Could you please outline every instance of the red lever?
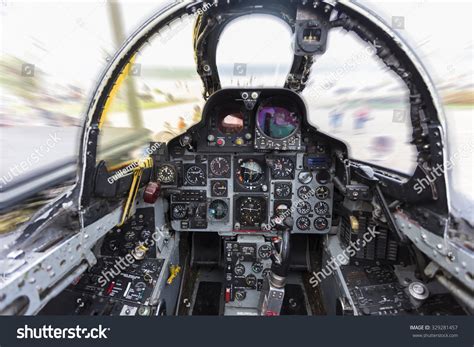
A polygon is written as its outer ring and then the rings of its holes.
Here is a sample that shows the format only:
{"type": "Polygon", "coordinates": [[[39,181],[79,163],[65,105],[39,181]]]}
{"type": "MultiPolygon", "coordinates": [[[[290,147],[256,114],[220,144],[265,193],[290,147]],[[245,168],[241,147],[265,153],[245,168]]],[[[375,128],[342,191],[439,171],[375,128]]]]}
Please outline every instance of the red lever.
{"type": "Polygon", "coordinates": [[[109,285],[106,290],[106,295],[110,295],[115,286],[115,282],[113,280],[109,285]]]}
{"type": "Polygon", "coordinates": [[[161,188],[160,184],[156,182],[151,182],[145,187],[143,198],[145,202],[151,204],[155,203],[158,198],[160,194],[161,188]]]}

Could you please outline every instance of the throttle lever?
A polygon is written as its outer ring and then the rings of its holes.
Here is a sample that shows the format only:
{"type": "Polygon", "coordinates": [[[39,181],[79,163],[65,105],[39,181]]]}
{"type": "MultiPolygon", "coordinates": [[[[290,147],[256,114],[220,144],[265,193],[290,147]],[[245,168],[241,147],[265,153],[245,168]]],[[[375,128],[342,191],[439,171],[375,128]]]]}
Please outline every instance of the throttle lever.
{"type": "Polygon", "coordinates": [[[272,264],[271,269],[274,274],[280,277],[287,277],[290,263],[290,230],[286,230],[281,233],[280,240],[276,243],[274,243],[275,247],[275,252],[272,258],[272,264]]]}
{"type": "Polygon", "coordinates": [[[290,262],[290,228],[286,228],[286,230],[278,232],[280,236],[275,240],[271,240],[274,247],[271,257],[272,263],[270,272],[264,280],[260,296],[259,305],[259,314],[265,316],[274,316],[280,314],[285,291],[286,278],[288,274],[290,262]]]}

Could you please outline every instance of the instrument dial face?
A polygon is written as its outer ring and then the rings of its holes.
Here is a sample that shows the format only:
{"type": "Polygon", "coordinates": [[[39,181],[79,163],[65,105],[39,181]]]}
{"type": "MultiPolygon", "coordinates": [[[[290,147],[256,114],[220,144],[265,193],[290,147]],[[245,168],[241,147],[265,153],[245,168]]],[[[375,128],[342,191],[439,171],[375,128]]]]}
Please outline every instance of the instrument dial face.
{"type": "Polygon", "coordinates": [[[314,226],[317,230],[321,231],[326,229],[328,226],[328,221],[326,218],[322,217],[317,217],[314,222],[314,226]]]}
{"type": "Polygon", "coordinates": [[[211,185],[212,195],[220,197],[227,196],[227,182],[225,181],[213,181],[211,185]]]}
{"type": "Polygon", "coordinates": [[[331,180],[331,176],[329,172],[326,170],[320,170],[316,175],[316,179],[319,184],[326,184],[331,180]]]}
{"type": "Polygon", "coordinates": [[[245,290],[237,290],[235,293],[235,298],[237,301],[241,301],[245,300],[246,296],[247,295],[245,290]]]}
{"type": "Polygon", "coordinates": [[[134,287],[134,290],[138,292],[144,291],[146,288],[146,283],[144,282],[137,282],[134,287]]]}
{"type": "Polygon", "coordinates": [[[210,203],[209,208],[209,214],[212,219],[217,220],[221,220],[228,216],[229,209],[228,205],[225,201],[221,200],[215,200],[210,203]]]}
{"type": "Polygon", "coordinates": [[[288,211],[290,210],[290,206],[286,203],[281,203],[275,206],[275,211],[274,211],[276,216],[280,217],[289,215],[288,211]]]}
{"type": "Polygon", "coordinates": [[[251,274],[250,274],[245,277],[245,282],[247,286],[247,287],[251,287],[251,288],[255,287],[257,283],[257,279],[255,275],[251,274]]]}
{"type": "Polygon", "coordinates": [[[326,202],[320,201],[316,203],[314,209],[316,214],[321,215],[319,216],[326,215],[329,211],[329,206],[326,202]]]}
{"type": "Polygon", "coordinates": [[[303,200],[305,200],[307,199],[314,193],[312,189],[308,186],[302,186],[298,188],[297,193],[298,197],[303,200]]]}
{"type": "Polygon", "coordinates": [[[306,215],[310,213],[311,211],[311,206],[308,202],[304,201],[299,201],[297,205],[297,212],[301,215],[306,215]]]}
{"type": "Polygon", "coordinates": [[[240,224],[244,227],[258,227],[265,221],[266,215],[266,211],[265,202],[263,199],[252,197],[247,197],[239,199],[237,206],[238,206],[239,220],[240,224]]]}
{"type": "Polygon", "coordinates": [[[298,175],[298,179],[300,183],[304,184],[308,184],[312,181],[313,177],[312,178],[312,173],[308,171],[301,171],[298,175]]]}
{"type": "Polygon", "coordinates": [[[210,172],[216,177],[228,177],[231,169],[230,164],[227,158],[221,157],[216,157],[211,160],[210,165],[210,172]]]}
{"type": "Polygon", "coordinates": [[[289,158],[285,157],[281,157],[273,160],[271,167],[271,171],[273,179],[281,179],[288,178],[292,176],[294,171],[294,165],[293,161],[289,158]]]}
{"type": "Polygon", "coordinates": [[[175,204],[172,208],[172,215],[173,219],[177,220],[184,219],[187,215],[187,208],[185,204],[175,204]]]}
{"type": "Polygon", "coordinates": [[[274,192],[276,197],[279,198],[288,198],[291,194],[291,192],[292,188],[291,183],[276,183],[274,192]]]}
{"type": "Polygon", "coordinates": [[[304,231],[309,230],[311,226],[311,222],[309,218],[305,216],[300,216],[296,221],[296,225],[298,229],[304,231]]]}
{"type": "Polygon", "coordinates": [[[254,262],[252,265],[252,271],[255,273],[259,273],[263,271],[263,264],[260,262],[254,262]]]}
{"type": "Polygon", "coordinates": [[[245,266],[242,264],[239,264],[235,265],[234,269],[234,273],[235,275],[240,276],[244,275],[245,271],[245,266]]]}
{"type": "Polygon", "coordinates": [[[270,268],[267,268],[263,270],[262,274],[262,278],[265,278],[270,274],[271,270],[270,268]]]}
{"type": "Polygon", "coordinates": [[[163,184],[170,184],[174,182],[176,177],[176,172],[173,166],[169,165],[163,165],[157,169],[157,180],[163,184]]]}
{"type": "Polygon", "coordinates": [[[264,176],[264,170],[258,162],[253,159],[248,159],[240,161],[239,168],[237,171],[237,178],[239,182],[245,186],[254,186],[258,184],[263,180],[264,176]]]}
{"type": "Polygon", "coordinates": [[[204,170],[199,166],[195,165],[191,165],[191,166],[187,168],[185,175],[186,182],[190,185],[205,185],[206,181],[206,176],[204,170]]]}
{"type": "Polygon", "coordinates": [[[261,245],[258,250],[258,256],[262,259],[269,259],[272,253],[272,248],[270,245],[267,244],[261,245]]]}
{"type": "Polygon", "coordinates": [[[152,261],[147,261],[143,263],[142,268],[143,272],[146,273],[150,274],[151,273],[156,273],[158,269],[158,264],[152,261]]]}
{"type": "Polygon", "coordinates": [[[125,232],[124,239],[127,241],[133,241],[136,237],[136,235],[134,231],[132,230],[125,232]]]}
{"type": "Polygon", "coordinates": [[[329,193],[330,193],[328,188],[324,186],[319,186],[321,187],[316,188],[315,194],[318,199],[323,200],[327,199],[329,197],[329,193]]]}

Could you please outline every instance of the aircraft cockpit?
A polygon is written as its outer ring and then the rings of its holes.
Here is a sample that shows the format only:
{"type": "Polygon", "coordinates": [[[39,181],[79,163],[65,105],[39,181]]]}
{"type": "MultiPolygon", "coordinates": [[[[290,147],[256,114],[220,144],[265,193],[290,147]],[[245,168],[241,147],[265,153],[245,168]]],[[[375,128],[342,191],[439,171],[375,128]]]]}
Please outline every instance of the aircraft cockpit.
{"type": "MultiPolygon", "coordinates": [[[[436,166],[446,164],[446,144],[442,110],[426,71],[407,45],[374,14],[351,1],[247,1],[182,1],[166,6],[139,27],[110,61],[91,97],[81,139],[76,185],[41,210],[0,250],[1,270],[9,276],[1,283],[0,312],[4,314],[138,316],[181,315],[248,316],[312,315],[375,316],[410,315],[468,315],[474,310],[472,228],[451,210],[447,174],[431,182],[418,193],[416,187],[436,166]],[[310,72],[329,48],[334,29],[349,31],[368,47],[369,56],[377,58],[407,90],[402,96],[409,108],[410,148],[416,158],[412,173],[358,159],[349,146],[350,139],[333,123],[334,131],[323,131],[310,105],[320,102],[319,95],[305,94],[311,84],[310,72]],[[225,86],[215,53],[227,26],[254,13],[275,17],[289,28],[292,61],[280,87],[252,84],[225,86]],[[192,19],[192,44],[190,49],[200,89],[199,105],[190,110],[191,101],[178,93],[170,96],[163,87],[141,88],[141,99],[135,102],[130,91],[138,86],[136,64],[145,63],[145,49],[153,51],[154,38],[163,39],[178,21],[192,19]],[[135,115],[125,127],[127,106],[142,104],[142,118],[135,115]],[[193,111],[193,120],[172,129],[168,124],[193,111]]],[[[355,117],[353,138],[364,144],[368,111],[359,111],[355,117]]],[[[195,86],[171,81],[165,87],[189,91],[195,86]]],[[[151,70],[151,77],[161,79],[172,70],[151,70]]],[[[236,64],[233,77],[245,75],[242,65],[236,64]]],[[[380,155],[387,146],[384,138],[376,143],[380,155]]],[[[350,104],[345,92],[338,104],[350,104]]],[[[188,72],[177,69],[173,72],[185,76],[188,72]]]]}

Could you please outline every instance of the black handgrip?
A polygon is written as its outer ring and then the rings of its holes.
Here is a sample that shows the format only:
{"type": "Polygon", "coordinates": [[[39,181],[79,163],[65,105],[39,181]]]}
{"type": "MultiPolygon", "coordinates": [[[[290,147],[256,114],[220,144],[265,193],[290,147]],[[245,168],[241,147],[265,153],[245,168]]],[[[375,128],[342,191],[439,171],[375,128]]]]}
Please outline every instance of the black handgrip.
{"type": "Polygon", "coordinates": [[[280,248],[278,252],[279,256],[272,258],[272,262],[271,271],[276,275],[282,277],[287,277],[289,271],[290,259],[290,230],[284,230],[281,235],[281,241],[279,244],[280,248]],[[278,257],[279,262],[275,261],[278,257]]]}

